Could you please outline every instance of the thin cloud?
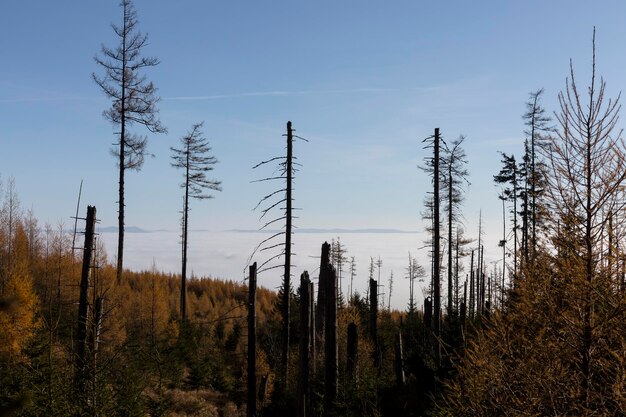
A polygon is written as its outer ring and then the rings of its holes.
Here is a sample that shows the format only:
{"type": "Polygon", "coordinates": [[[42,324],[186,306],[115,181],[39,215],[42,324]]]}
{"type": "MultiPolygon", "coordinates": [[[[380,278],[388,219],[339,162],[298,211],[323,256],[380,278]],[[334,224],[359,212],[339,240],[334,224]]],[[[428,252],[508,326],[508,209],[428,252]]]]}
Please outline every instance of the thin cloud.
{"type": "Polygon", "coordinates": [[[236,98],[257,97],[290,96],[313,95],[338,94],[361,93],[393,92],[397,91],[401,91],[400,89],[382,88],[362,88],[358,89],[347,89],[325,90],[311,90],[289,91],[276,91],[254,92],[227,94],[196,96],[187,96],[165,97],[164,100],[192,101],[195,100],[212,100],[236,98]]]}
{"type": "Polygon", "coordinates": [[[439,87],[411,87],[409,88],[366,88],[344,89],[320,90],[277,91],[252,92],[229,94],[203,95],[201,96],[184,96],[164,97],[163,100],[182,101],[192,101],[213,100],[237,98],[258,97],[304,96],[307,95],[322,95],[345,94],[376,93],[404,92],[409,91],[427,91],[436,89],[439,87]]]}
{"type": "MultiPolygon", "coordinates": [[[[424,92],[440,90],[441,86],[434,87],[385,88],[364,88],[323,90],[271,91],[250,92],[227,94],[222,94],[191,96],[181,96],[163,97],[162,100],[173,101],[204,101],[228,99],[259,97],[286,97],[316,95],[366,94],[371,93],[383,93],[406,92],[420,91],[424,92]]],[[[51,97],[46,97],[0,98],[0,104],[7,104],[37,102],[72,101],[86,101],[97,100],[97,97],[65,96],[61,96],[51,97]]]]}
{"type": "Polygon", "coordinates": [[[99,99],[95,97],[91,97],[67,96],[65,97],[30,97],[16,98],[0,99],[0,104],[12,104],[25,103],[48,102],[71,101],[94,101],[99,99]]]}

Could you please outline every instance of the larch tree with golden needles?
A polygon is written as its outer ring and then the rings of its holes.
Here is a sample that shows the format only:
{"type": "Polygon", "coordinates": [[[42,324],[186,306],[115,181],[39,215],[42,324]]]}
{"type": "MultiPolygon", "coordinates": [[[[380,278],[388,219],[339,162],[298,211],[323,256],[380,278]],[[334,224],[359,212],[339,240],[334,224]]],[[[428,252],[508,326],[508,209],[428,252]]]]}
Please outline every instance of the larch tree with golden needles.
{"type": "Polygon", "coordinates": [[[156,105],[159,100],[154,84],[148,81],[141,71],[147,68],[156,66],[160,62],[157,58],[143,56],[142,52],[149,38],[138,30],[137,15],[131,0],[122,0],[120,4],[124,13],[121,26],[111,24],[119,44],[114,49],[102,45],[100,55],[95,57],[95,61],[104,70],[104,76],[92,75],[95,82],[112,102],[111,107],[103,112],[104,117],[119,128],[118,139],[111,151],[114,157],[118,160],[119,175],[117,274],[117,281],[120,282],[123,268],[125,205],[125,170],[140,170],[147,154],[147,136],[130,133],[129,128],[133,125],[143,125],[150,133],[165,133],[166,129],[157,117],[158,112],[156,105]]]}
{"type": "Polygon", "coordinates": [[[608,382],[603,378],[608,377],[600,359],[605,344],[603,332],[609,330],[615,322],[624,320],[623,302],[613,305],[611,286],[602,272],[601,263],[603,239],[607,226],[606,210],[622,210],[625,205],[623,189],[626,184],[626,151],[620,130],[616,128],[620,112],[619,96],[615,100],[605,97],[606,85],[603,79],[596,80],[595,43],[595,29],[591,80],[586,96],[578,89],[572,63],[565,91],[559,94],[560,109],[556,116],[560,127],[555,138],[549,144],[549,161],[552,171],[549,181],[550,208],[558,217],[577,220],[575,229],[580,231],[584,244],[583,248],[575,254],[580,260],[576,278],[580,281],[577,287],[579,296],[573,301],[581,315],[570,330],[577,335],[576,342],[579,357],[577,361],[580,400],[587,408],[602,400],[600,387],[608,382]]]}
{"type": "Polygon", "coordinates": [[[13,250],[14,260],[6,281],[3,295],[12,307],[0,312],[0,360],[14,359],[19,357],[36,330],[38,323],[37,313],[38,299],[33,286],[33,279],[29,269],[28,260],[28,239],[21,221],[16,221],[13,242],[13,250]]]}
{"type": "Polygon", "coordinates": [[[624,209],[626,202],[623,190],[626,183],[626,148],[618,128],[619,96],[614,100],[607,97],[605,81],[596,79],[595,31],[591,81],[586,91],[579,90],[572,63],[565,89],[559,96],[560,109],[556,114],[559,129],[544,150],[551,170],[547,179],[546,200],[551,216],[546,226],[548,244],[537,248],[536,261],[522,269],[518,285],[504,313],[494,316],[469,347],[456,380],[448,385],[447,394],[441,403],[441,414],[458,416],[505,415],[626,415],[626,340],[623,330],[626,326],[626,301],[620,287],[621,276],[607,265],[606,240],[611,237],[608,213],[624,209]]]}
{"type": "Polygon", "coordinates": [[[193,124],[192,128],[187,134],[181,138],[181,148],[171,148],[173,161],[171,166],[184,170],[183,176],[184,180],[180,185],[184,192],[184,198],[182,214],[182,268],[180,310],[181,318],[183,322],[187,320],[186,281],[188,238],[188,230],[190,206],[189,207],[190,198],[199,200],[213,198],[207,191],[221,191],[220,181],[208,179],[206,175],[218,161],[215,157],[209,154],[211,148],[207,140],[203,135],[202,129],[203,123],[193,124]]]}

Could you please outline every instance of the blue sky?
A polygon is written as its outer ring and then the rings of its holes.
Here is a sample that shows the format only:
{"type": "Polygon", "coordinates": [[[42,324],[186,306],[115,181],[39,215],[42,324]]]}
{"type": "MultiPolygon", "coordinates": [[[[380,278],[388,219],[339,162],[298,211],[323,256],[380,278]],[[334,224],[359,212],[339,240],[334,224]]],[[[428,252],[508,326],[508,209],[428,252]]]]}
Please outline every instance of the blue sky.
{"type": "MultiPolygon", "coordinates": [[[[430,180],[416,168],[426,154],[420,142],[438,126],[447,140],[465,133],[471,184],[465,209],[466,225],[475,236],[479,209],[483,209],[495,252],[501,226],[501,208],[491,176],[499,170],[499,151],[520,153],[524,137],[521,116],[529,92],[544,87],[544,106],[552,112],[556,107],[556,95],[564,86],[571,57],[581,84],[589,77],[592,27],[597,26],[598,71],[607,79],[609,95],[614,96],[625,86],[625,2],[539,1],[458,1],[436,2],[406,1],[231,2],[136,0],[141,30],[149,35],[150,43],[144,54],[157,56],[162,64],[146,72],[161,94],[160,117],[170,134],[149,137],[149,149],[156,157],[147,159],[143,171],[127,175],[127,224],[152,229],[176,229],[180,210],[180,173],[170,167],[170,149],[194,122],[205,121],[204,130],[219,161],[213,176],[223,182],[223,190],[215,199],[194,204],[190,220],[192,229],[258,228],[258,215],[251,210],[268,189],[251,181],[271,172],[250,170],[256,162],[282,153],[285,122],[291,119],[298,134],[309,139],[309,143],[297,142],[295,152],[303,166],[297,177],[295,199],[302,210],[298,224],[303,227],[388,228],[423,230],[420,212],[430,180]]],[[[73,215],[79,183],[84,180],[83,203],[96,205],[103,225],[116,225],[117,175],[114,159],[109,155],[114,129],[100,114],[110,104],[91,79],[91,72],[102,73],[93,60],[102,43],[112,46],[117,42],[109,25],[122,17],[116,1],[23,0],[0,5],[0,167],[2,179],[14,176],[23,207],[32,208],[42,221],[57,222],[73,215]]]]}

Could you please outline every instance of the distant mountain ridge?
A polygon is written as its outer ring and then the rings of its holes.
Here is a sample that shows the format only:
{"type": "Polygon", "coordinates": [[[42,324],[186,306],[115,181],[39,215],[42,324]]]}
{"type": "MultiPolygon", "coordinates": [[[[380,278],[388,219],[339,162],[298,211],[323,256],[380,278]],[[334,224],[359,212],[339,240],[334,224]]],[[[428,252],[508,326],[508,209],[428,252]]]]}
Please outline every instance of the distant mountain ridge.
{"type": "MultiPolygon", "coordinates": [[[[153,231],[143,229],[135,226],[128,226],[123,229],[127,233],[150,233],[153,231]]],[[[116,226],[110,226],[106,227],[97,228],[100,233],[117,233],[118,231],[118,227],[116,226]]]]}
{"type": "MultiPolygon", "coordinates": [[[[360,233],[403,233],[414,234],[419,233],[418,231],[404,230],[389,228],[375,228],[355,229],[333,228],[326,229],[322,228],[303,228],[294,230],[295,233],[330,233],[337,234],[360,233]]],[[[272,230],[238,229],[232,229],[228,232],[247,233],[277,233],[281,230],[272,230]]]]}
{"type": "MultiPolygon", "coordinates": [[[[302,228],[293,230],[296,233],[301,233],[320,234],[324,233],[341,234],[352,234],[367,233],[374,234],[378,233],[383,234],[387,233],[410,234],[416,234],[421,232],[413,230],[405,230],[390,228],[370,228],[358,229],[336,228],[302,228]]],[[[192,229],[191,232],[221,232],[244,233],[277,233],[281,231],[277,229],[267,229],[263,230],[253,229],[231,229],[219,231],[204,229],[192,229]]],[[[125,233],[143,233],[166,232],[176,232],[173,230],[162,229],[154,230],[144,229],[136,226],[129,226],[125,228],[125,233]]],[[[118,226],[107,226],[98,229],[100,233],[118,233],[118,226]]]]}

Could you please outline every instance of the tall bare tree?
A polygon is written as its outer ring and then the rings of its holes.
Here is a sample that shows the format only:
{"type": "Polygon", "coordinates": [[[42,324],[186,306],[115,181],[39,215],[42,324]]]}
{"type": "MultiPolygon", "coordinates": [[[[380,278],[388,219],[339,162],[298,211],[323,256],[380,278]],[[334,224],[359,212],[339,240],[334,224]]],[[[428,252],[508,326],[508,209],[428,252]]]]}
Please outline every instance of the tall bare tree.
{"type": "Polygon", "coordinates": [[[151,133],[165,133],[166,129],[157,117],[158,111],[155,104],[159,101],[155,86],[142,74],[142,70],[158,65],[159,61],[156,57],[144,57],[141,52],[147,44],[148,37],[138,30],[137,14],[131,0],[122,0],[120,6],[123,12],[122,26],[111,25],[119,43],[113,48],[102,45],[100,55],[95,57],[95,61],[104,70],[104,76],[92,75],[94,81],[112,102],[111,107],[103,112],[104,117],[119,129],[118,139],[111,151],[118,162],[119,172],[117,272],[118,283],[121,278],[123,267],[125,204],[125,173],[127,169],[140,171],[147,153],[147,136],[129,133],[129,128],[135,124],[143,126],[151,133]]]}
{"type": "Polygon", "coordinates": [[[211,150],[208,140],[204,137],[202,132],[203,122],[193,125],[191,130],[180,139],[181,147],[177,148],[171,147],[172,155],[172,166],[184,170],[183,181],[180,185],[184,192],[184,197],[182,215],[182,262],[181,285],[181,295],[180,306],[181,320],[186,321],[187,317],[186,308],[186,281],[189,217],[190,205],[189,207],[190,198],[200,200],[214,198],[208,191],[221,191],[221,181],[208,179],[206,175],[218,161],[214,156],[209,154],[211,150]]]}
{"type": "Polygon", "coordinates": [[[280,298],[282,317],[282,338],[281,361],[282,372],[281,379],[281,388],[287,388],[289,377],[288,372],[290,329],[290,300],[292,293],[291,289],[292,247],[293,221],[293,183],[298,164],[293,154],[293,143],[295,139],[307,140],[294,134],[291,121],[287,121],[286,142],[286,155],[272,158],[256,165],[252,169],[277,161],[279,174],[261,179],[256,182],[275,181],[284,182],[284,186],[261,198],[255,209],[265,205],[262,209],[261,221],[268,214],[279,207],[282,212],[278,216],[266,222],[261,228],[261,231],[271,225],[284,222],[284,230],[273,234],[258,245],[252,256],[258,251],[264,251],[281,248],[280,252],[268,259],[259,266],[258,273],[268,270],[283,267],[284,272],[280,298]],[[283,265],[271,264],[279,258],[284,260],[283,265]],[[278,237],[283,237],[285,242],[275,243],[278,237]]]}
{"type": "Polygon", "coordinates": [[[439,128],[435,128],[434,135],[425,139],[426,147],[433,149],[433,155],[425,159],[426,165],[422,169],[426,171],[432,178],[433,191],[432,200],[427,199],[427,212],[429,209],[429,202],[432,203],[432,210],[430,219],[432,220],[432,286],[434,331],[435,347],[434,345],[436,363],[438,367],[441,363],[441,342],[440,338],[441,334],[441,309],[440,305],[441,301],[440,288],[441,270],[440,257],[441,253],[440,224],[440,205],[441,201],[440,197],[441,169],[441,138],[439,128]]]}

